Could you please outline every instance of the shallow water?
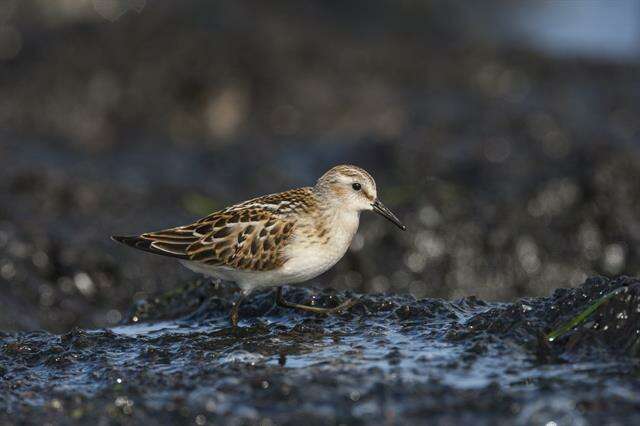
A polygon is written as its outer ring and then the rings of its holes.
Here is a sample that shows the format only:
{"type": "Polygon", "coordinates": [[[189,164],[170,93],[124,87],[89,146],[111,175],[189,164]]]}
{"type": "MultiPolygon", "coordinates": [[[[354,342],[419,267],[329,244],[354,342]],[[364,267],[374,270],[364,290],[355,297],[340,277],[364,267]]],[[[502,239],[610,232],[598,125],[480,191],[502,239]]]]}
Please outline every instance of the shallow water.
{"type": "MultiPolygon", "coordinates": [[[[595,424],[605,418],[626,422],[640,420],[636,358],[623,350],[618,338],[630,339],[625,327],[639,327],[637,315],[619,315],[609,310],[620,310],[616,302],[639,307],[632,280],[593,279],[577,289],[558,291],[553,296],[507,304],[487,303],[472,297],[453,302],[378,294],[361,296],[362,304],[339,316],[324,317],[274,308],[269,291],[254,294],[242,307],[240,328],[234,331],[226,318],[228,302],[220,292],[191,314],[171,318],[172,304],[160,298],[146,305],[143,316],[139,305],[130,314],[138,321],[103,330],[76,330],[60,336],[41,332],[3,334],[0,341],[0,398],[1,420],[35,422],[50,418],[70,423],[96,421],[169,423],[179,421],[242,424],[276,424],[325,423],[366,424],[422,423],[426,417],[434,423],[472,421],[481,424],[508,422],[531,425],[555,420],[556,424],[595,424]],[[539,337],[607,292],[624,285],[630,289],[593,315],[599,326],[581,326],[550,344],[541,343],[539,337]]],[[[349,294],[291,288],[288,299],[333,306],[349,294]]],[[[181,297],[189,298],[211,285],[204,281],[186,288],[181,297]]]]}

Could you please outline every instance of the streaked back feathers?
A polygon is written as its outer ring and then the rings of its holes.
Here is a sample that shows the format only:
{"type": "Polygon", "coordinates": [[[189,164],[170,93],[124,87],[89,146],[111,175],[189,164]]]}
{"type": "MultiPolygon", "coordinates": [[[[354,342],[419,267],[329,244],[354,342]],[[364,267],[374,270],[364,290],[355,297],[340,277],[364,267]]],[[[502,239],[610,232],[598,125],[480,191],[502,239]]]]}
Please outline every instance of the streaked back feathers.
{"type": "Polygon", "coordinates": [[[217,265],[243,270],[271,270],[282,266],[286,260],[282,249],[294,231],[296,213],[311,211],[317,202],[311,188],[300,188],[280,193],[260,197],[235,205],[214,213],[192,224],[134,236],[113,236],[114,240],[142,250],[161,255],[199,262],[213,266],[217,265]]]}

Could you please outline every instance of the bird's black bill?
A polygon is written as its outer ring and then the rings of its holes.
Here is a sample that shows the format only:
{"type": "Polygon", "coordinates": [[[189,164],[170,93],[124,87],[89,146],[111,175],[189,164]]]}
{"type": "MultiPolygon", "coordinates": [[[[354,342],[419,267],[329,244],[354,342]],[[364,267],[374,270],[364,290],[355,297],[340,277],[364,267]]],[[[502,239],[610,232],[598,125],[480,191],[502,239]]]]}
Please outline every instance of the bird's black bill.
{"type": "Polygon", "coordinates": [[[386,207],[377,199],[372,205],[374,211],[381,215],[393,223],[401,229],[406,231],[406,226],[402,224],[400,220],[386,207]]]}

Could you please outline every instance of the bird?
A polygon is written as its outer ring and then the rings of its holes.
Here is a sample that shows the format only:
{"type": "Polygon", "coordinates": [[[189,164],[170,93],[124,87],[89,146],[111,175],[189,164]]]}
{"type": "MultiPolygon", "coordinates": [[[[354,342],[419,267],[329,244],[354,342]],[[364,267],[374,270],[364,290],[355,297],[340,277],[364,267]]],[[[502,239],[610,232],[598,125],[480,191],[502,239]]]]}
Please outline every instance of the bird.
{"type": "Polygon", "coordinates": [[[258,287],[276,287],[276,303],[280,306],[324,314],[342,312],[357,303],[351,298],[336,308],[323,308],[287,302],[283,296],[282,285],[302,283],[318,276],[334,266],[346,253],[358,229],[361,211],[374,211],[405,231],[405,225],[378,198],[375,180],[366,170],[353,165],[338,165],[325,172],[313,186],[302,187],[254,198],[214,212],[191,224],[130,236],[111,236],[113,240],[143,251],[178,259],[187,268],[215,279],[235,282],[241,289],[240,296],[231,308],[230,319],[232,327],[238,326],[238,309],[245,296],[258,287]]]}

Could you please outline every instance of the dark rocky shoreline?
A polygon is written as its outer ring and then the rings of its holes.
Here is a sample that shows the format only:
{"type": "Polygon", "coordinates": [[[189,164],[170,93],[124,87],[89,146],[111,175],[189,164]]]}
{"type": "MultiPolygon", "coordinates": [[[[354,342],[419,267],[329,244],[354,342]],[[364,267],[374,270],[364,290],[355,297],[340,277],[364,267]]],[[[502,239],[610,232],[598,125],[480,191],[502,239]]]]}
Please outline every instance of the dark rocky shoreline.
{"type": "Polygon", "coordinates": [[[136,305],[122,326],[99,330],[76,329],[61,335],[38,332],[0,333],[0,424],[26,424],[52,422],[63,424],[171,424],[177,422],[203,424],[423,424],[459,424],[464,421],[479,424],[544,424],[548,421],[564,424],[634,423],[640,421],[638,366],[638,333],[640,329],[640,280],[623,277],[615,279],[593,278],[576,288],[556,290],[550,297],[523,299],[513,303],[488,303],[473,297],[452,301],[386,294],[353,295],[335,291],[289,287],[286,296],[297,302],[333,306],[346,297],[359,296],[362,303],[340,316],[325,317],[299,313],[274,307],[271,291],[260,291],[251,296],[241,310],[241,329],[233,330],[226,319],[232,289],[203,280],[183,286],[172,293],[136,305]],[[610,292],[617,292],[579,325],[551,342],[546,336],[610,292]],[[196,301],[185,310],[185,300],[196,301]]]}

